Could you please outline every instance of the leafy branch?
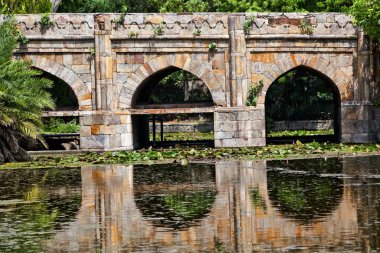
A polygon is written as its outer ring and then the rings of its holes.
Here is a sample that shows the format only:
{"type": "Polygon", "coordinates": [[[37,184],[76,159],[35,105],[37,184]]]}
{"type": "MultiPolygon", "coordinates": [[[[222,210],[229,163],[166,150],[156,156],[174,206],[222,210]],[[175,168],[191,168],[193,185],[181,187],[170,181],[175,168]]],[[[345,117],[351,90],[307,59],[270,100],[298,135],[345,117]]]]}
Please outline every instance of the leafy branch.
{"type": "Polygon", "coordinates": [[[40,21],[41,24],[46,27],[49,27],[54,25],[54,21],[52,20],[51,19],[49,14],[47,13],[46,13],[42,15],[40,21]]]}

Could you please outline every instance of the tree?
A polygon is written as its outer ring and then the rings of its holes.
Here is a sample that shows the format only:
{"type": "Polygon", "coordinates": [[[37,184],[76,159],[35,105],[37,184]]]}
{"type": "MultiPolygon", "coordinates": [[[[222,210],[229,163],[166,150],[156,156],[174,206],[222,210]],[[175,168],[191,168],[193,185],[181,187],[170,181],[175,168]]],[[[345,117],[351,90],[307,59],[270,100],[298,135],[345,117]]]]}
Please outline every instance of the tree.
{"type": "Polygon", "coordinates": [[[354,16],[356,24],[364,29],[370,37],[380,39],[380,0],[355,0],[353,5],[350,11],[350,13],[354,16]]]}
{"type": "Polygon", "coordinates": [[[36,139],[42,140],[40,135],[43,124],[41,118],[44,109],[49,108],[54,110],[54,104],[49,93],[45,89],[50,88],[53,83],[48,79],[44,78],[40,78],[41,72],[31,67],[31,63],[23,60],[13,60],[13,51],[17,45],[16,37],[17,29],[15,22],[8,19],[0,25],[0,163],[7,162],[27,160],[29,157],[26,152],[20,145],[21,141],[36,139]]]}
{"type": "Polygon", "coordinates": [[[61,12],[122,12],[122,7],[126,6],[128,12],[179,12],[316,12],[339,11],[347,11],[352,4],[352,0],[270,0],[272,1],[264,0],[146,0],[144,1],[138,0],[67,0],[63,0],[58,11],[61,12]]]}
{"type": "Polygon", "coordinates": [[[53,8],[52,2],[49,0],[0,0],[0,9],[1,13],[10,14],[16,14],[37,13],[48,13],[52,12],[53,8]]]}

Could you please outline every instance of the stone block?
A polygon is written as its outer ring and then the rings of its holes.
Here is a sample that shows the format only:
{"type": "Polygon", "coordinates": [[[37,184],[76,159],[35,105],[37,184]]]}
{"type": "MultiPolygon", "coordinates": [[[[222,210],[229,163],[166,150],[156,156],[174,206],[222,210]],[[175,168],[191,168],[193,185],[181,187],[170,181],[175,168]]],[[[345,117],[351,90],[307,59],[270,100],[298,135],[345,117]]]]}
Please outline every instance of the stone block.
{"type": "Polygon", "coordinates": [[[111,135],[109,141],[110,139],[110,149],[120,149],[122,146],[121,135],[119,134],[113,134],[115,135],[111,135]]]}
{"type": "Polygon", "coordinates": [[[80,122],[81,126],[91,126],[93,124],[92,117],[91,115],[87,115],[85,116],[81,116],[80,118],[80,122]]]}
{"type": "Polygon", "coordinates": [[[121,146],[124,147],[133,146],[133,137],[132,133],[124,133],[120,135],[121,137],[121,146]]]}
{"type": "Polygon", "coordinates": [[[131,132],[131,129],[132,125],[116,125],[115,128],[115,133],[117,134],[121,134],[131,132]]]}
{"type": "Polygon", "coordinates": [[[352,134],[351,139],[353,143],[367,143],[371,142],[371,139],[369,134],[367,133],[361,133],[359,134],[352,134]]]}
{"type": "Polygon", "coordinates": [[[90,67],[91,66],[87,64],[83,64],[81,65],[72,65],[72,69],[75,73],[80,74],[85,73],[89,73],[91,72],[90,67]]]}
{"type": "Polygon", "coordinates": [[[80,129],[80,136],[83,137],[87,137],[91,136],[91,126],[81,126],[80,129]]]}
{"type": "Polygon", "coordinates": [[[66,66],[71,66],[72,64],[72,55],[70,54],[64,54],[63,57],[63,64],[66,66]]]}
{"type": "Polygon", "coordinates": [[[109,148],[109,136],[103,135],[91,135],[93,136],[85,137],[81,137],[80,140],[80,148],[83,149],[99,149],[104,150],[108,148],[109,148]]]}

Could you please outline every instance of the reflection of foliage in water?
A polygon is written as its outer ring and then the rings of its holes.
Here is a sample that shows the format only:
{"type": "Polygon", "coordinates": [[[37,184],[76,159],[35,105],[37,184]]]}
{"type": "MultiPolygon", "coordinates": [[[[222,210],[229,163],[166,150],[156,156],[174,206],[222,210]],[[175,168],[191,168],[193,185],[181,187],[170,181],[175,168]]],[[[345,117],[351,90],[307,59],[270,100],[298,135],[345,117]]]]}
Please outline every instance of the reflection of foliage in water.
{"type": "Polygon", "coordinates": [[[135,194],[136,203],[141,212],[149,219],[158,226],[162,226],[176,229],[180,229],[196,225],[199,219],[203,218],[211,209],[215,200],[216,192],[217,191],[204,189],[206,190],[175,192],[161,194],[163,193],[157,193],[135,194]]]}
{"type": "Polygon", "coordinates": [[[282,213],[286,216],[306,222],[325,216],[331,213],[339,204],[343,194],[343,180],[331,177],[321,177],[316,174],[323,173],[342,173],[342,167],[338,159],[328,159],[325,161],[322,159],[313,159],[311,160],[302,160],[280,161],[268,162],[268,166],[279,167],[290,170],[289,172],[277,171],[273,171],[269,170],[267,175],[268,179],[269,195],[273,205],[280,209],[282,213]],[[298,174],[291,173],[291,170],[310,172],[306,174],[298,174]]]}
{"type": "Polygon", "coordinates": [[[204,164],[191,164],[187,166],[183,166],[176,164],[157,164],[150,166],[135,166],[134,173],[134,188],[136,204],[145,217],[156,225],[176,229],[180,229],[194,225],[209,212],[213,205],[217,193],[215,187],[215,169],[214,165],[204,164]]]}
{"type": "Polygon", "coordinates": [[[81,199],[80,192],[80,169],[74,169],[62,170],[54,169],[50,170],[40,169],[34,169],[30,170],[22,170],[0,171],[0,182],[6,187],[0,187],[0,252],[41,252],[45,241],[53,236],[56,229],[58,229],[65,223],[72,219],[80,208],[81,199]]]}
{"type": "Polygon", "coordinates": [[[255,208],[257,208],[262,209],[266,214],[267,208],[265,201],[260,194],[259,188],[255,187],[253,187],[250,191],[252,203],[253,204],[255,208]]]}

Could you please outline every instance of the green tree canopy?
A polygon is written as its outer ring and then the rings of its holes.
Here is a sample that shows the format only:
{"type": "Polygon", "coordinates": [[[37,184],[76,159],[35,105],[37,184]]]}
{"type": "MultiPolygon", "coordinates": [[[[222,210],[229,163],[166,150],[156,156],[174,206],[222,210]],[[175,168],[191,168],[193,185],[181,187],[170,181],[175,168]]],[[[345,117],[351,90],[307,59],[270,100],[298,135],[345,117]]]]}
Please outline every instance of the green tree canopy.
{"type": "Polygon", "coordinates": [[[144,1],[138,0],[67,0],[62,0],[61,4],[59,8],[59,12],[123,12],[123,6],[127,8],[127,11],[132,13],[145,12],[328,12],[347,11],[352,4],[352,0],[265,0],[146,0],[144,1]]]}
{"type": "Polygon", "coordinates": [[[37,13],[47,13],[52,12],[53,8],[53,6],[50,0],[0,0],[0,9],[1,13],[10,14],[16,14],[37,13]]]}
{"type": "Polygon", "coordinates": [[[16,37],[17,29],[15,22],[8,20],[0,25],[0,163],[4,162],[24,160],[28,158],[26,152],[20,147],[20,141],[27,138],[40,139],[40,135],[43,124],[41,118],[43,110],[47,108],[54,109],[54,104],[49,93],[44,89],[51,88],[52,82],[48,79],[39,77],[41,71],[31,68],[31,63],[26,61],[12,59],[13,51],[17,45],[16,37]]]}
{"type": "Polygon", "coordinates": [[[366,32],[369,35],[373,38],[380,39],[380,0],[355,0],[350,12],[353,15],[358,26],[363,27],[366,32]]]}

